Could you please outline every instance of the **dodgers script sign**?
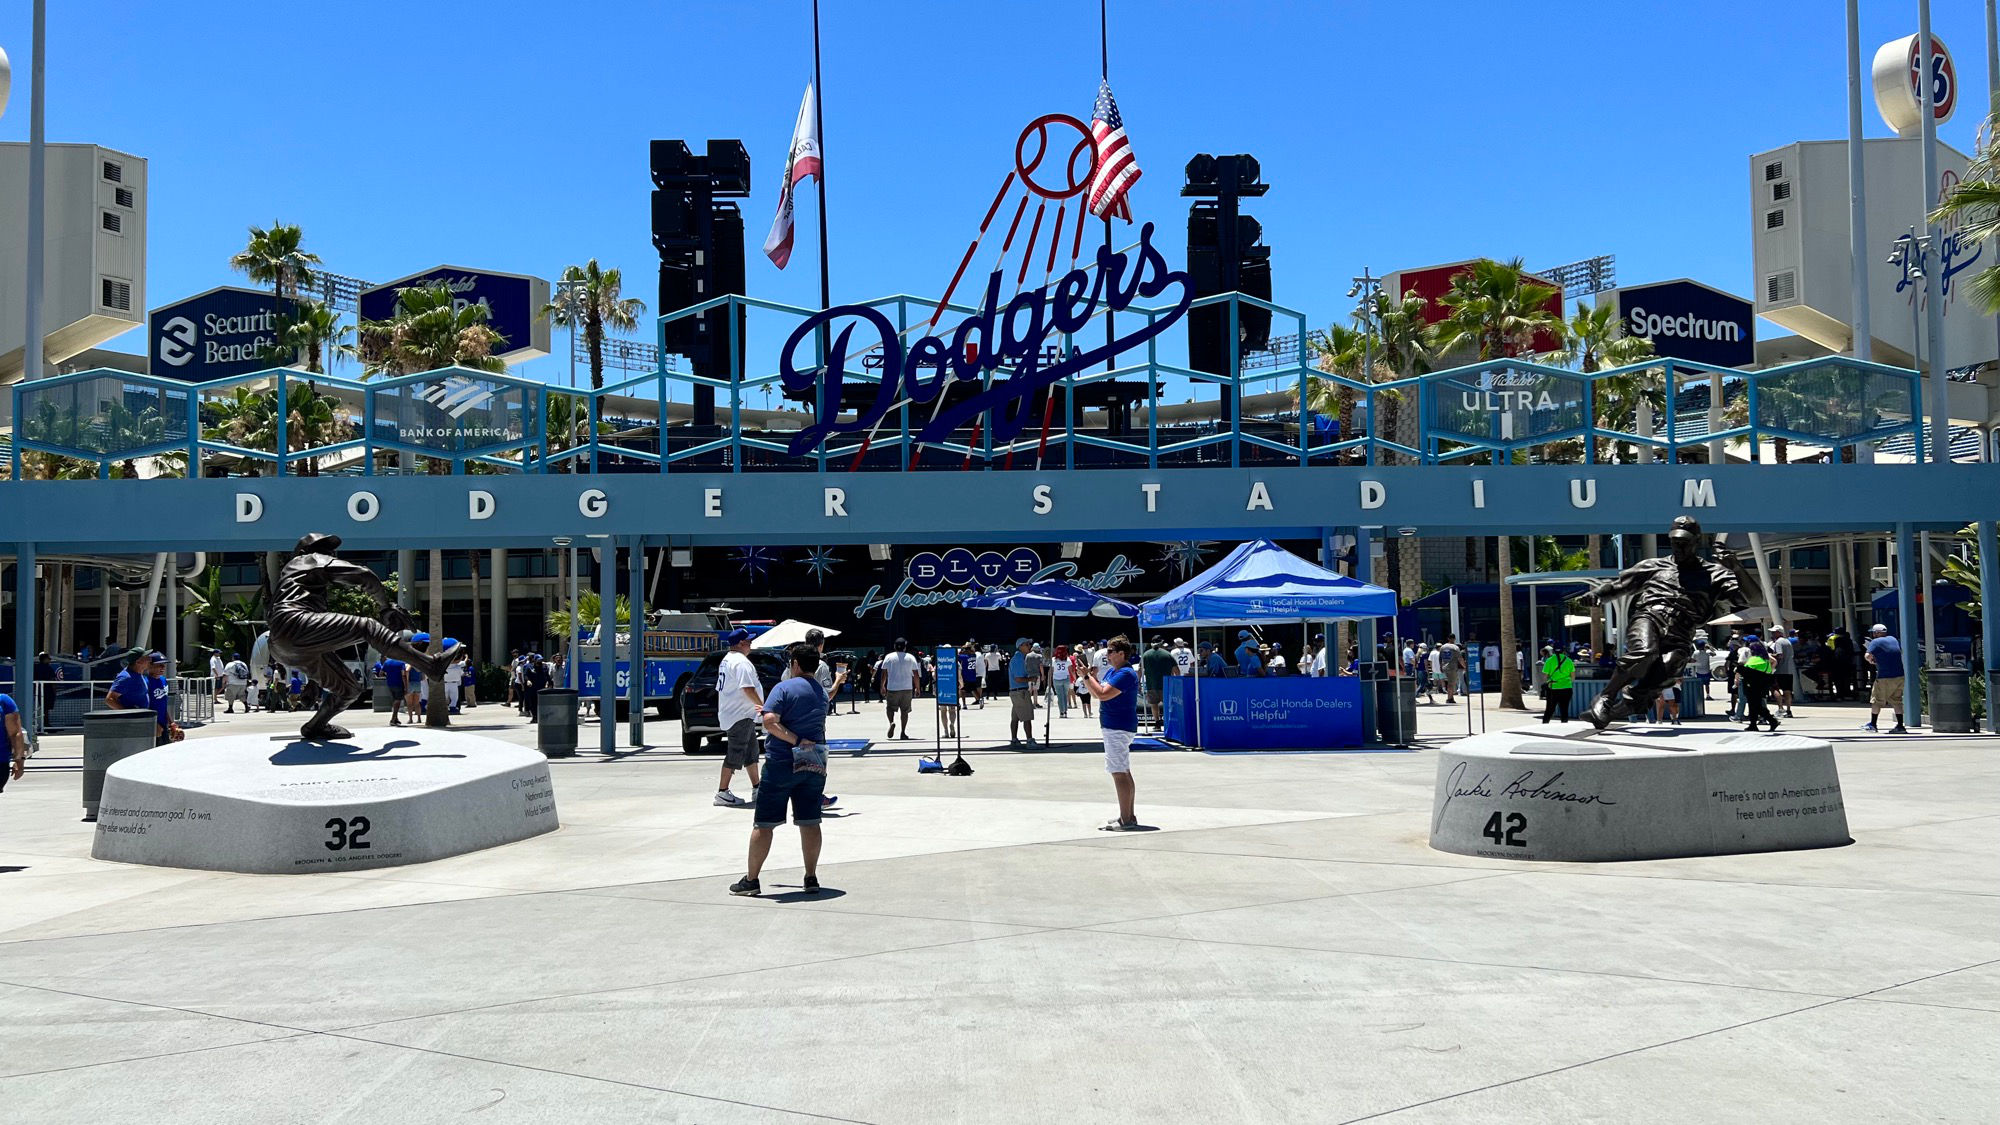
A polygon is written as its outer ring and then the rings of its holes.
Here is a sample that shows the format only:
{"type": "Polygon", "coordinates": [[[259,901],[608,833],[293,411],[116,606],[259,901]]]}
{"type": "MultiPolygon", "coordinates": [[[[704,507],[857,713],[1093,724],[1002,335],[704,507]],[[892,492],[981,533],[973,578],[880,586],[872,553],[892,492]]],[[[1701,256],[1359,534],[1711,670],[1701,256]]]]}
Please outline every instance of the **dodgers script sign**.
{"type": "Polygon", "coordinates": [[[1086,370],[1158,335],[1181,320],[1193,299],[1189,275],[1172,269],[1152,242],[1154,225],[1143,225],[1135,257],[1100,247],[1094,269],[1077,268],[1055,283],[1020,293],[1001,306],[1002,270],[990,274],[979,312],[958,325],[948,344],[940,335],[925,335],[906,349],[894,323],[880,311],[866,306],[838,306],[809,317],[790,335],[783,350],[781,376],[785,388],[798,391],[824,379],[818,414],[789,444],[792,455],[808,454],[835,433],[869,433],[903,401],[926,405],[936,400],[952,380],[980,382],[991,372],[1012,369],[1006,379],[994,378],[983,390],[937,411],[916,437],[919,442],[943,441],[972,418],[986,413],[992,439],[1011,442],[1030,423],[1035,396],[1072,374],[1086,370]],[[1078,333],[1100,310],[1123,311],[1140,299],[1153,300],[1177,285],[1179,292],[1172,309],[1131,332],[1089,349],[1075,349],[1044,367],[1043,342],[1050,333],[1078,333]],[[863,347],[881,351],[880,381],[874,401],[846,422],[838,418],[849,356],[856,354],[855,329],[866,328],[863,347]],[[822,326],[835,327],[825,370],[796,363],[798,348],[812,340],[822,326]]]}
{"type": "Polygon", "coordinates": [[[919,443],[945,441],[963,425],[982,416],[989,436],[998,443],[1012,442],[1030,422],[1035,400],[1061,380],[1154,338],[1183,319],[1194,295],[1188,274],[1172,270],[1152,242],[1155,226],[1144,224],[1134,254],[1098,247],[1089,266],[1077,266],[1087,212],[1083,195],[1094,178],[1099,157],[1089,127],[1067,115],[1047,114],[1032,122],[1016,142],[1013,163],[926,327],[933,330],[972,260],[1018,184],[1019,198],[977,311],[949,333],[926,334],[909,345],[887,317],[869,306],[832,307],[806,320],[789,336],[781,355],[781,379],[788,392],[818,387],[816,418],[789,443],[793,456],[810,453],[838,433],[872,435],[891,411],[905,404],[938,403],[915,439],[919,443]],[[1075,335],[1100,313],[1123,311],[1139,300],[1152,301],[1178,285],[1178,298],[1138,330],[1087,350],[1049,345],[1051,334],[1075,335]],[[875,397],[849,421],[840,421],[849,359],[857,357],[866,372],[857,383],[876,381],[875,397]],[[797,362],[799,347],[824,334],[831,341],[824,365],[797,362]],[[941,399],[952,381],[978,382],[983,388],[954,402],[941,399]],[[1003,296],[1009,255],[1024,228],[1011,295],[1003,296]],[[1069,271],[1051,283],[1063,243],[1067,242],[1069,271]],[[1031,269],[1043,279],[1041,287],[1023,289],[1031,269]],[[1047,218],[1049,236],[1044,257],[1041,240],[1047,218]],[[1075,204],[1074,227],[1067,225],[1070,205],[1075,204]],[[1023,226],[1033,201],[1032,222],[1023,226]]]}

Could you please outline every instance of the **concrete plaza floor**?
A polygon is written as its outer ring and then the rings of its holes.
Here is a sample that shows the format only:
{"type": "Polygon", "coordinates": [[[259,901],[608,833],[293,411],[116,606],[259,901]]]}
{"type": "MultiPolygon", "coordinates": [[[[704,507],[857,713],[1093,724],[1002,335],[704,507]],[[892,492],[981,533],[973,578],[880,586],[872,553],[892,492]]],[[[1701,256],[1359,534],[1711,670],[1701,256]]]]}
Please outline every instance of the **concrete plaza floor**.
{"type": "MultiPolygon", "coordinates": [[[[1435,745],[1465,731],[1465,712],[1420,706],[1423,745],[1409,752],[1217,756],[1164,750],[1135,756],[1143,833],[1103,834],[1112,796],[1085,719],[1057,720],[1058,749],[1002,751],[1004,708],[969,711],[971,778],[918,775],[914,742],[834,759],[821,897],[799,895],[796,834],[781,829],[762,899],[724,893],[742,867],[749,813],[711,805],[718,762],[683,756],[673,723],[649,723],[651,748],[554,762],[561,831],[491,851],[414,867],[338,874],[251,876],[124,866],[90,860],[91,827],[78,822],[80,739],[55,736],[0,803],[0,1120],[27,1122],[697,1122],[1446,1121],[1767,1122],[1992,1121],[2000,1118],[2000,739],[1972,736],[1862,736],[1855,708],[1803,708],[1786,730],[1835,738],[1854,844],[1820,851],[1597,865],[1521,863],[1436,853],[1425,846],[1435,745]]],[[[301,716],[223,717],[168,753],[199,754],[204,736],[288,730],[301,716]]],[[[501,707],[469,711],[461,726],[531,745],[533,731],[501,707]]],[[[831,737],[881,737],[878,709],[836,719],[831,737]]],[[[1525,720],[1488,709],[1490,728],[1525,720]]]]}

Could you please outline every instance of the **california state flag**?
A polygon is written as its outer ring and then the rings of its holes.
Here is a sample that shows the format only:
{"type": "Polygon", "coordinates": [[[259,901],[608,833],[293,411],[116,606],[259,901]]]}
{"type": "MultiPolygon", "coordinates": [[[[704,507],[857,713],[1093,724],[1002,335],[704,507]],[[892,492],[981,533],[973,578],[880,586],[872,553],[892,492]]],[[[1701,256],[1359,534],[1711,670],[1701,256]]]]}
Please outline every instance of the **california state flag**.
{"type": "Polygon", "coordinates": [[[808,177],[823,176],[820,140],[817,129],[816,91],[810,81],[803,97],[792,137],[777,213],[762,249],[780,270],[787,266],[793,246],[795,186],[808,177]]]}

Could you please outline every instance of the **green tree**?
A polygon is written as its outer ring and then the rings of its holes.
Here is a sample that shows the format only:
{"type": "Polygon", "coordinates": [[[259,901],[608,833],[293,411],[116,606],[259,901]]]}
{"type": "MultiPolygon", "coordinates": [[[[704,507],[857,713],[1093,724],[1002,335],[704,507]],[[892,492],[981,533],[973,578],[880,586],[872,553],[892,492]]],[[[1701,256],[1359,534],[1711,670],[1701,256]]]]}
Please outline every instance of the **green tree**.
{"type": "Polygon", "coordinates": [[[247,247],[230,258],[231,268],[243,273],[252,281],[271,286],[275,295],[282,300],[296,298],[301,284],[321,261],[317,255],[303,250],[301,227],[275,221],[270,228],[250,227],[247,247]]]}
{"type": "MultiPolygon", "coordinates": [[[[1601,300],[1582,307],[1561,327],[1561,347],[1544,360],[1559,366],[1573,366],[1585,374],[1637,364],[1654,355],[1650,339],[1626,335],[1613,306],[1601,300]]],[[[1594,423],[1622,428],[1630,424],[1642,402],[1659,395],[1644,370],[1604,377],[1591,384],[1594,423]]],[[[1591,652],[1604,651],[1605,621],[1602,607],[1591,606],[1589,641],[1591,652]]],[[[1602,567],[1603,537],[1592,533],[1586,540],[1587,567],[1594,569],[1602,567]]],[[[1620,443],[1606,442],[1596,453],[1598,460],[1617,461],[1620,443]]]]}
{"type": "Polygon", "coordinates": [[[293,313],[280,321],[276,351],[303,365],[308,373],[327,374],[327,362],[354,357],[358,351],[348,338],[354,333],[354,326],[343,323],[335,311],[323,303],[308,299],[299,301],[293,313]]]}
{"type": "MultiPolygon", "coordinates": [[[[1989,142],[1973,161],[1953,192],[1930,217],[1932,222],[1948,227],[1957,224],[1952,236],[1967,253],[1976,254],[1979,247],[1990,245],[2000,234],[2000,143],[1989,142]]],[[[1970,294],[1989,313],[2000,313],[2000,262],[1988,266],[1971,279],[1970,294]]],[[[1995,101],[1983,131],[1986,136],[2000,136],[2000,101],[1995,101]]]]}
{"type": "Polygon", "coordinates": [[[570,265],[563,270],[554,298],[540,311],[553,325],[582,333],[587,351],[591,387],[599,390],[603,385],[603,343],[606,330],[630,331],[637,327],[639,315],[646,310],[641,299],[621,297],[622,277],[620,269],[602,269],[593,257],[583,266],[570,265]]]}
{"type": "Polygon", "coordinates": [[[391,317],[381,321],[362,321],[359,331],[359,353],[364,366],[364,378],[378,374],[407,375],[456,366],[486,372],[504,372],[506,364],[495,354],[506,339],[488,324],[489,313],[482,304],[456,302],[446,285],[400,289],[391,317]]]}
{"type": "MultiPolygon", "coordinates": [[[[1503,263],[1484,258],[1453,278],[1450,289],[1439,301],[1448,313],[1440,325],[1442,352],[1466,345],[1475,348],[1480,361],[1518,357],[1529,351],[1537,334],[1559,330],[1562,319],[1546,307],[1561,291],[1525,276],[1521,258],[1503,263]]],[[[1501,706],[1525,710],[1520,673],[1516,666],[1516,622],[1511,597],[1504,594],[1498,599],[1501,658],[1501,706]]],[[[1513,573],[1511,537],[1502,535],[1497,540],[1498,572],[1503,576],[1513,573]]]]}
{"type": "Polygon", "coordinates": [[[212,646],[223,652],[249,653],[264,616],[264,607],[260,597],[253,595],[226,596],[223,588],[222,569],[218,566],[210,566],[198,581],[182,583],[186,598],[183,615],[195,619],[202,637],[212,646]]]}

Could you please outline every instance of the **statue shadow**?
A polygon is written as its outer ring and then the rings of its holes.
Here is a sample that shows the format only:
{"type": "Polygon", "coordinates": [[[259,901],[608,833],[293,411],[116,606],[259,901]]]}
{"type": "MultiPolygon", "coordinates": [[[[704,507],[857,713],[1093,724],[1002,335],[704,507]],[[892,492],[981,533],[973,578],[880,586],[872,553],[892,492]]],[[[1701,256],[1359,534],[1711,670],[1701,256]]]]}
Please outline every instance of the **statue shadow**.
{"type": "Polygon", "coordinates": [[[270,763],[277,766],[316,765],[422,759],[426,758],[461,759],[468,756],[462,753],[440,754],[394,754],[394,750],[419,747],[419,742],[407,739],[391,741],[377,749],[369,750],[357,745],[339,742],[319,742],[295,739],[271,756],[270,763]]]}

